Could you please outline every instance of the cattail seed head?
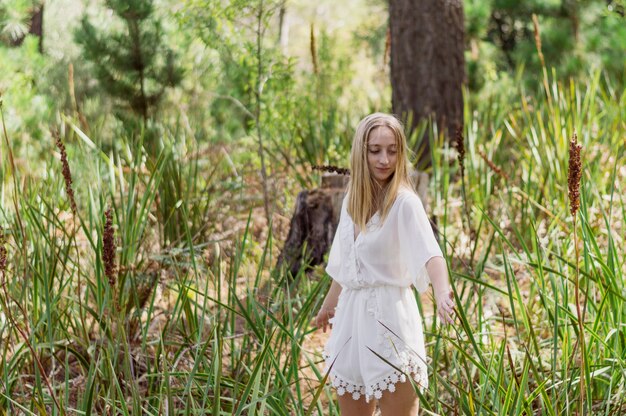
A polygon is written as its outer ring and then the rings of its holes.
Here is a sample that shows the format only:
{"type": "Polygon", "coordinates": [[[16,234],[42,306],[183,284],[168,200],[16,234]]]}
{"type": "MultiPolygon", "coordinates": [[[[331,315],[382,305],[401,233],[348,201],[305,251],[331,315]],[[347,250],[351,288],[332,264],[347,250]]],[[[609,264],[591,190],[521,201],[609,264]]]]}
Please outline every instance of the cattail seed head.
{"type": "Polygon", "coordinates": [[[112,221],[112,215],[111,208],[108,208],[105,213],[105,222],[103,236],[103,253],[102,255],[105,268],[105,274],[111,286],[115,286],[117,274],[115,260],[115,254],[116,250],[114,233],[112,221]]]}
{"type": "Polygon", "coordinates": [[[336,166],[330,165],[313,165],[312,168],[313,170],[317,170],[329,172],[334,172],[338,174],[345,175],[350,175],[350,170],[346,168],[340,168],[336,166]]]}
{"type": "Polygon", "coordinates": [[[453,144],[456,149],[458,153],[458,159],[460,167],[462,173],[464,170],[464,162],[465,152],[464,139],[461,126],[459,125],[456,130],[455,138],[453,144]]]}
{"type": "Polygon", "coordinates": [[[76,215],[77,213],[77,206],[75,200],[74,193],[72,187],[72,177],[68,161],[65,147],[61,140],[58,130],[54,129],[51,129],[51,133],[55,139],[57,148],[59,149],[61,156],[62,170],[62,174],[64,178],[65,184],[66,192],[70,201],[70,205],[73,213],[76,215]]]}
{"type": "Polygon", "coordinates": [[[570,205],[570,212],[572,216],[575,216],[580,204],[580,185],[582,173],[581,152],[582,146],[577,141],[577,136],[575,132],[570,140],[569,155],[568,186],[570,205]]]}
{"type": "Polygon", "coordinates": [[[4,274],[6,270],[7,258],[7,250],[5,246],[6,242],[6,240],[2,226],[0,226],[0,273],[4,274]]]}
{"type": "Polygon", "coordinates": [[[318,75],[319,71],[317,59],[317,51],[315,34],[314,30],[314,26],[315,25],[311,24],[310,29],[310,51],[312,59],[313,68],[314,74],[318,75]]]}
{"type": "Polygon", "coordinates": [[[534,32],[534,38],[540,61],[542,65],[542,67],[545,67],[545,62],[544,57],[542,51],[542,45],[541,41],[539,25],[537,15],[533,13],[532,16],[534,32]]]}

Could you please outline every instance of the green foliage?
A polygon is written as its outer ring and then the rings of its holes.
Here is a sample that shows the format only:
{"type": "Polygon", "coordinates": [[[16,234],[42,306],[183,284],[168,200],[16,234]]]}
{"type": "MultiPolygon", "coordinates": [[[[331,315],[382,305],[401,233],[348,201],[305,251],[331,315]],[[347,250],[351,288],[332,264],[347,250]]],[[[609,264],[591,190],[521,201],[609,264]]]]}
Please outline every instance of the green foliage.
{"type": "Polygon", "coordinates": [[[533,13],[538,16],[542,50],[547,66],[556,68],[558,77],[580,76],[585,77],[589,71],[601,68],[623,85],[625,81],[623,59],[626,25],[622,2],[593,0],[581,2],[569,1],[515,1],[497,0],[493,1],[473,0],[464,3],[465,8],[467,41],[470,47],[467,55],[469,85],[475,91],[491,79],[499,77],[501,73],[517,71],[520,66],[526,69],[523,80],[529,88],[536,88],[542,79],[534,75],[542,70],[538,56],[532,19],[533,13]]]}
{"type": "Polygon", "coordinates": [[[117,100],[121,104],[117,115],[128,121],[128,115],[123,110],[128,110],[145,121],[154,115],[162,99],[166,88],[178,85],[182,78],[182,73],[177,64],[175,53],[164,45],[161,24],[153,15],[153,0],[135,0],[131,1],[109,0],[106,4],[124,24],[124,31],[110,32],[102,32],[91,23],[88,17],[84,16],[80,26],[75,35],[76,42],[82,46],[85,58],[94,65],[95,75],[101,84],[101,88],[117,100]]]}
{"type": "MultiPolygon", "coordinates": [[[[318,174],[310,170],[310,165],[331,163],[347,166],[346,153],[352,138],[352,123],[361,114],[375,108],[363,91],[351,84],[359,65],[346,54],[352,45],[344,49],[338,47],[338,38],[323,29],[313,29],[313,45],[307,45],[306,62],[298,61],[285,55],[270,29],[278,24],[277,9],[282,2],[218,2],[195,0],[186,2],[186,6],[178,15],[181,25],[192,30],[218,59],[213,59],[199,81],[215,91],[207,97],[216,137],[225,142],[237,141],[250,149],[260,132],[269,161],[269,174],[287,171],[296,171],[296,180],[303,186],[310,186],[317,182],[318,174]],[[261,6],[264,11],[260,28],[255,21],[261,6]],[[259,85],[262,89],[259,102],[257,94],[259,85]],[[313,69],[312,60],[318,65],[313,69]]],[[[233,156],[235,163],[242,163],[256,169],[260,168],[259,154],[236,152],[233,156]]]]}
{"type": "Polygon", "coordinates": [[[48,94],[47,79],[40,74],[47,74],[51,75],[55,72],[50,62],[38,52],[38,40],[34,37],[28,35],[20,48],[9,48],[0,46],[0,93],[5,104],[5,115],[7,123],[7,129],[16,139],[15,153],[29,159],[38,160],[44,148],[40,142],[47,133],[49,128],[48,124],[54,117],[55,99],[48,94]]]}
{"type": "Polygon", "coordinates": [[[30,14],[35,7],[39,6],[40,0],[0,0],[0,41],[6,44],[10,44],[15,41],[24,37],[29,31],[29,26],[30,14]]]}

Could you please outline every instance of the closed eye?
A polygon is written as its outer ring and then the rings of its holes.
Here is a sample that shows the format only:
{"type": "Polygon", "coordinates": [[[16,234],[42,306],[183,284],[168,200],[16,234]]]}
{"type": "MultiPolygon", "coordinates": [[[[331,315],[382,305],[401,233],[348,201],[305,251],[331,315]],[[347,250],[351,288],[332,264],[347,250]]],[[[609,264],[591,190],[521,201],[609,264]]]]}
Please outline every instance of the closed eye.
{"type": "MultiPolygon", "coordinates": [[[[380,150],[378,149],[369,149],[369,152],[373,154],[376,154],[380,152],[380,150]]],[[[397,152],[397,150],[388,150],[387,152],[390,154],[396,154],[397,152]]]]}

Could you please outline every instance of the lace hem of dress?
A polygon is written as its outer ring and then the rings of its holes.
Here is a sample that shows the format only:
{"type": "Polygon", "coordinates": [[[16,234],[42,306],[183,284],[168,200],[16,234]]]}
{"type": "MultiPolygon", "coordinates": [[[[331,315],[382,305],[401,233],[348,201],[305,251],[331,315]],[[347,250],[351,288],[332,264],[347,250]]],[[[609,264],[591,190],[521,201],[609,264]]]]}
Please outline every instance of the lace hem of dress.
{"type": "MultiPolygon", "coordinates": [[[[361,384],[346,380],[336,374],[331,368],[332,385],[336,390],[338,395],[342,396],[347,393],[351,394],[353,400],[359,400],[363,395],[368,403],[372,398],[381,399],[383,392],[387,390],[392,393],[396,390],[396,385],[398,382],[403,383],[407,381],[407,374],[417,383],[421,393],[428,387],[427,370],[423,365],[420,365],[419,359],[412,354],[403,354],[402,364],[398,366],[401,371],[394,369],[387,375],[366,386],[361,384]]],[[[326,355],[327,362],[331,356],[326,355]]]]}

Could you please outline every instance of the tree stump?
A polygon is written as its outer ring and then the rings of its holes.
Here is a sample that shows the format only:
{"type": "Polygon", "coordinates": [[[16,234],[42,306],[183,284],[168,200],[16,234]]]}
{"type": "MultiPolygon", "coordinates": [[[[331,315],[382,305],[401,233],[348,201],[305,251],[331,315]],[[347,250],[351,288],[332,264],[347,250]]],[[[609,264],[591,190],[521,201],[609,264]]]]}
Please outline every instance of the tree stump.
{"type": "Polygon", "coordinates": [[[332,243],[339,219],[342,201],[345,194],[345,190],[349,177],[345,175],[331,174],[325,174],[322,178],[322,188],[301,191],[297,197],[294,212],[290,224],[290,229],[283,248],[277,260],[277,268],[286,267],[293,278],[297,275],[304,263],[313,266],[320,264],[324,261],[324,255],[329,250],[332,243]]]}
{"type": "MultiPolygon", "coordinates": [[[[316,189],[302,191],[298,194],[293,215],[291,219],[289,232],[283,248],[278,257],[276,267],[279,270],[284,267],[290,272],[292,278],[298,274],[303,265],[314,266],[324,263],[324,256],[331,247],[339,220],[342,202],[344,197],[349,176],[333,173],[323,174],[321,187],[316,189]]],[[[422,201],[424,208],[428,212],[427,194],[429,177],[426,173],[414,171],[410,178],[413,186],[422,201]]],[[[436,227],[431,219],[431,223],[437,237],[436,227]]]]}

